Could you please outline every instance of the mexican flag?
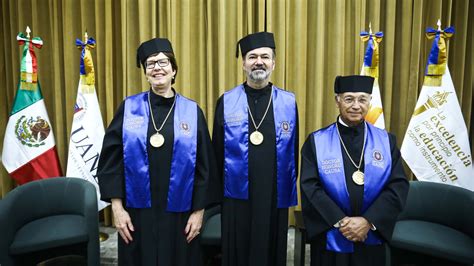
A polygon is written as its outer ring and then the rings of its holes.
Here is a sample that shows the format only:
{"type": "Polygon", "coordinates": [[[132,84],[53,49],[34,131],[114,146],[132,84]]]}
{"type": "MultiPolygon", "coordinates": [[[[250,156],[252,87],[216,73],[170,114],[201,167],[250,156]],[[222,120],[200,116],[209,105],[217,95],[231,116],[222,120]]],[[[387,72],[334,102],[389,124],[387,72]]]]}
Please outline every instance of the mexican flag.
{"type": "Polygon", "coordinates": [[[97,177],[97,169],[104,136],[105,132],[95,88],[95,83],[94,68],[91,51],[95,46],[95,40],[86,36],[86,40],[84,43],[79,39],[76,40],[76,46],[81,50],[80,71],[80,77],[76,101],[74,108],[74,114],[72,128],[70,137],[68,159],[66,176],[81,178],[91,182],[96,188],[98,203],[98,211],[104,208],[109,204],[100,200],[100,194],[97,177]]]}
{"type": "Polygon", "coordinates": [[[62,174],[50,120],[48,116],[37,76],[37,60],[34,51],[34,47],[41,48],[43,41],[38,37],[31,39],[22,33],[18,33],[17,39],[20,45],[24,45],[21,66],[20,80],[8,122],[5,135],[2,154],[3,156],[2,161],[7,171],[14,180],[19,184],[23,184],[34,180],[52,177],[62,176],[62,174]]]}
{"type": "Polygon", "coordinates": [[[381,96],[380,90],[378,82],[379,70],[379,44],[382,40],[383,36],[383,32],[379,32],[372,34],[371,28],[369,32],[361,32],[360,36],[363,41],[368,43],[366,51],[364,56],[364,60],[363,65],[361,71],[361,75],[371,76],[375,79],[373,87],[371,103],[367,114],[365,118],[366,121],[381,129],[385,129],[385,125],[383,111],[381,96]]]}
{"type": "Polygon", "coordinates": [[[453,35],[454,29],[450,27],[444,30],[427,29],[427,37],[434,40],[428,59],[423,86],[421,91],[402,144],[401,151],[402,156],[418,180],[442,183],[459,186],[474,191],[474,174],[467,130],[450,73],[447,64],[447,56],[445,40],[453,35]]]}

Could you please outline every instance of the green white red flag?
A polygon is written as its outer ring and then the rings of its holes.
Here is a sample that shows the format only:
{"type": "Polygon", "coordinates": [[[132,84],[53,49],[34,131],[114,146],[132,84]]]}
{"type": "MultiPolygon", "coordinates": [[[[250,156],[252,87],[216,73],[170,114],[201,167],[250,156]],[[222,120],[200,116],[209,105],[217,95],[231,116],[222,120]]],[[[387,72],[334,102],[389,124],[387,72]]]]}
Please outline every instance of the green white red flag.
{"type": "Polygon", "coordinates": [[[10,176],[19,184],[23,184],[30,181],[52,177],[62,176],[62,173],[56,148],[52,127],[47,112],[39,84],[37,73],[37,59],[33,48],[41,48],[43,41],[38,37],[30,39],[28,30],[27,28],[28,37],[20,32],[17,37],[18,43],[24,46],[21,62],[20,79],[13,105],[9,118],[5,134],[2,155],[3,153],[2,162],[10,176]]]}

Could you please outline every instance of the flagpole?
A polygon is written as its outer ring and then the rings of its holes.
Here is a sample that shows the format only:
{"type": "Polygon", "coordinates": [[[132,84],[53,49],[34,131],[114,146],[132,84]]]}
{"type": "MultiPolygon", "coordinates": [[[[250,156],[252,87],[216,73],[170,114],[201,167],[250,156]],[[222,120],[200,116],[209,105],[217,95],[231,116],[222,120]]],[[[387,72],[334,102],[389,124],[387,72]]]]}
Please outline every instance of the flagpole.
{"type": "Polygon", "coordinates": [[[109,234],[108,234],[104,232],[99,232],[99,241],[102,242],[106,241],[109,237],[109,234]]]}
{"type": "Polygon", "coordinates": [[[11,177],[20,185],[36,180],[53,177],[62,176],[62,173],[53,132],[53,128],[47,112],[38,77],[38,62],[34,49],[43,47],[43,40],[38,36],[32,38],[31,29],[27,26],[25,32],[19,32],[15,39],[22,50],[20,62],[19,77],[16,93],[13,102],[9,115],[3,142],[2,163],[11,177]]]}
{"type": "Polygon", "coordinates": [[[372,98],[370,106],[367,115],[365,116],[365,120],[379,128],[384,129],[385,127],[385,123],[379,85],[378,84],[379,62],[379,44],[383,37],[383,32],[379,32],[373,33],[371,21],[369,21],[369,26],[368,32],[364,31],[360,32],[360,36],[363,42],[367,42],[367,47],[366,51],[364,55],[363,63],[361,71],[361,75],[371,76],[375,79],[372,94],[372,98]]]}
{"type": "MultiPolygon", "coordinates": [[[[99,234],[99,241],[102,242],[106,241],[109,237],[109,234],[100,231],[99,234]]],[[[88,39],[88,37],[87,28],[84,35],[84,43],[87,43],[88,39]]]]}
{"type": "Polygon", "coordinates": [[[447,64],[447,41],[454,33],[454,28],[450,26],[444,29],[441,28],[441,19],[436,22],[437,29],[429,27],[426,31],[426,36],[432,43],[424,72],[424,81],[412,116],[410,120],[400,149],[401,155],[419,181],[426,181],[458,186],[474,191],[474,181],[472,177],[472,161],[467,130],[454,85],[447,64]]]}

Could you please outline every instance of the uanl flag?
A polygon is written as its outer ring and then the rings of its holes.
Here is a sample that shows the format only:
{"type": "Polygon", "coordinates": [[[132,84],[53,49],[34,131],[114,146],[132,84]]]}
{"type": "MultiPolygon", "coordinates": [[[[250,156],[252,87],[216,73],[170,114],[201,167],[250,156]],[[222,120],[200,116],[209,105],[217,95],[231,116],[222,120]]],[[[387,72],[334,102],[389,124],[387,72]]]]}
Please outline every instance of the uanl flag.
{"type": "Polygon", "coordinates": [[[438,31],[430,27],[427,31],[427,39],[433,39],[433,44],[428,59],[423,86],[421,91],[402,144],[401,151],[402,156],[418,180],[436,182],[460,186],[474,191],[474,174],[467,130],[447,64],[446,40],[453,35],[454,30],[451,26],[442,31],[439,26],[438,31]]]}
{"type": "Polygon", "coordinates": [[[24,45],[21,62],[20,79],[13,105],[9,118],[6,130],[2,152],[3,156],[2,161],[7,171],[14,180],[19,184],[23,184],[30,181],[52,177],[62,176],[60,165],[51,124],[47,112],[41,91],[37,73],[37,59],[33,48],[41,48],[44,42],[38,37],[30,39],[29,28],[27,29],[28,37],[20,32],[17,37],[19,45],[24,45]]]}
{"type": "Polygon", "coordinates": [[[363,67],[362,65],[361,75],[371,76],[375,79],[373,87],[371,104],[365,119],[367,121],[379,128],[384,129],[385,125],[382,104],[381,95],[378,82],[379,72],[379,44],[382,40],[383,36],[383,32],[378,32],[373,34],[369,25],[370,30],[367,32],[364,31],[359,34],[363,42],[367,42],[367,48],[364,56],[363,67]]]}
{"type": "Polygon", "coordinates": [[[100,194],[97,177],[97,169],[104,136],[104,127],[95,88],[95,79],[94,68],[91,51],[95,46],[96,41],[92,38],[87,38],[87,32],[84,43],[79,39],[76,40],[76,46],[81,50],[80,67],[80,77],[78,87],[76,102],[74,108],[74,114],[69,144],[69,151],[66,176],[71,177],[83,178],[95,185],[98,198],[98,209],[100,210],[106,207],[107,203],[100,200],[100,194]]]}

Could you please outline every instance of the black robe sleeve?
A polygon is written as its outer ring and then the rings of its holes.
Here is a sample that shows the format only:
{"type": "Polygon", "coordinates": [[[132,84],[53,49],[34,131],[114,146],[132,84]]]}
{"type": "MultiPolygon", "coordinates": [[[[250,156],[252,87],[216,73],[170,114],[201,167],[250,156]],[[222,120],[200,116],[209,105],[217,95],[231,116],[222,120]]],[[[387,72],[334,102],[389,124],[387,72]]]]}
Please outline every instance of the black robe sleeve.
{"type": "Polygon", "coordinates": [[[213,154],[210,137],[206,121],[203,113],[200,107],[198,107],[198,136],[197,147],[196,166],[194,184],[192,210],[199,210],[205,208],[209,201],[207,193],[208,186],[212,169],[213,154]]]}
{"type": "Polygon", "coordinates": [[[214,178],[211,184],[209,189],[213,202],[222,202],[223,194],[223,176],[224,154],[224,134],[223,101],[223,95],[217,100],[214,118],[213,129],[212,141],[215,158],[214,162],[215,164],[214,178]]]}
{"type": "Polygon", "coordinates": [[[380,194],[362,216],[366,218],[371,223],[376,227],[376,231],[387,241],[391,240],[391,238],[398,214],[401,212],[405,204],[409,187],[409,183],[404,172],[400,152],[396,145],[396,136],[389,134],[391,152],[392,162],[392,169],[390,177],[380,194]]]}
{"type": "Polygon", "coordinates": [[[113,198],[125,198],[124,181],[123,151],[122,138],[122,130],[124,107],[124,102],[122,102],[118,108],[112,121],[106,130],[105,134],[97,172],[99,185],[101,196],[101,200],[109,202],[113,198]]]}
{"type": "Polygon", "coordinates": [[[305,227],[307,231],[310,240],[319,234],[333,227],[333,225],[346,216],[339,206],[331,199],[325,191],[319,177],[313,134],[310,134],[303,145],[301,152],[301,170],[300,183],[303,215],[305,227]]]}
{"type": "Polygon", "coordinates": [[[298,170],[299,160],[299,156],[298,152],[299,148],[299,118],[298,107],[295,101],[295,115],[296,115],[295,119],[296,123],[295,134],[295,144],[294,151],[295,169],[296,177],[298,177],[299,169],[298,170]]]}

